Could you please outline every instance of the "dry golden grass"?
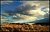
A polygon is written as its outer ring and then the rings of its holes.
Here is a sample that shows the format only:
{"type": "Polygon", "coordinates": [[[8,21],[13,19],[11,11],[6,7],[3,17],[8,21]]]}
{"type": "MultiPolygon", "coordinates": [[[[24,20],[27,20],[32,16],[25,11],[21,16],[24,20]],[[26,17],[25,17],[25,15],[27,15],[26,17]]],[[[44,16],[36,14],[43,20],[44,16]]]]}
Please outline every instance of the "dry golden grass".
{"type": "Polygon", "coordinates": [[[6,32],[13,32],[11,31],[16,32],[43,32],[41,31],[45,32],[49,32],[49,25],[45,25],[35,24],[30,25],[28,24],[3,24],[2,23],[0,32],[6,31],[4,32],[8,31],[6,32]]]}

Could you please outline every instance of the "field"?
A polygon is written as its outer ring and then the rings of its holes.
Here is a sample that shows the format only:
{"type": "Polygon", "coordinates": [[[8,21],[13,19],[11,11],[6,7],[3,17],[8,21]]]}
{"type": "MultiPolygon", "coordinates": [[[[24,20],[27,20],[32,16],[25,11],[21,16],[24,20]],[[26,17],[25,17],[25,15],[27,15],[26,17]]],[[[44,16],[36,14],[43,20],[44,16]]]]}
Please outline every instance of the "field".
{"type": "Polygon", "coordinates": [[[32,25],[28,24],[22,24],[16,23],[18,24],[12,23],[10,24],[3,24],[2,23],[0,32],[49,32],[49,25],[47,24],[48,25],[44,24],[30,24],[32,25]]]}

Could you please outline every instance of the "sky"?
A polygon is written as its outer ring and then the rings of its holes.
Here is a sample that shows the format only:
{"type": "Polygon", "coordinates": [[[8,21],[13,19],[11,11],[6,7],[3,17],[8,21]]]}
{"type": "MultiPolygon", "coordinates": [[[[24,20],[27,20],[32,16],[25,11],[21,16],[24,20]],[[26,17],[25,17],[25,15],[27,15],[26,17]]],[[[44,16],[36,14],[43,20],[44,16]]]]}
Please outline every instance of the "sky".
{"type": "Polygon", "coordinates": [[[5,1],[6,2],[8,3],[4,3],[4,1],[2,1],[1,4],[2,2],[1,6],[2,4],[1,8],[2,6],[2,10],[6,10],[4,9],[9,10],[13,10],[18,6],[22,4],[22,3],[15,1],[17,2],[9,1],[5,1]],[[10,3],[9,4],[9,2],[10,2],[10,3]]]}
{"type": "Polygon", "coordinates": [[[2,13],[1,21],[3,22],[16,23],[31,23],[29,22],[34,23],[38,22],[36,23],[41,22],[39,23],[43,22],[42,23],[45,21],[47,20],[45,20],[40,22],[40,20],[47,19],[48,22],[49,13],[49,9],[48,5],[49,7],[49,2],[47,1],[1,1],[1,15],[2,13]],[[46,3],[47,3],[47,4],[46,5],[46,3]]]}

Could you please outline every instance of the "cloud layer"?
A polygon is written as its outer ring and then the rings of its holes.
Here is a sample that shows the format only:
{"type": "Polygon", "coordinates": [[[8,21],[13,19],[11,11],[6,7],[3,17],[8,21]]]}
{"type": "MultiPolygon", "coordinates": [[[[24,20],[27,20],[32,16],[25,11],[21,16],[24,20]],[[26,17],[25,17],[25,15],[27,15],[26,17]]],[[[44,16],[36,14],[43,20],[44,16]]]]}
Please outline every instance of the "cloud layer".
{"type": "MultiPolygon", "coordinates": [[[[23,4],[22,4],[16,8],[16,10],[10,12],[10,11],[5,11],[5,13],[7,13],[7,15],[6,16],[9,15],[7,19],[9,19],[9,21],[10,23],[25,23],[25,22],[33,22],[37,20],[41,20],[42,19],[48,18],[49,16],[48,15],[49,15],[49,7],[48,6],[49,6],[49,4],[48,1],[21,1],[23,4]],[[12,18],[10,19],[11,16],[10,15],[12,15],[12,18]],[[44,6],[46,6],[44,7],[44,6]],[[47,3],[47,4],[46,3],[47,3]],[[48,4],[48,5],[47,4],[48,4]],[[42,7],[43,6],[43,7],[42,7]],[[45,8],[46,7],[46,8],[45,8]],[[44,8],[44,9],[43,8],[44,8]],[[12,20],[13,20],[13,21],[12,20]],[[12,22],[11,22],[12,21],[12,22]]],[[[4,2],[2,2],[3,4],[4,2]]],[[[8,2],[6,3],[7,4],[8,2]]],[[[10,2],[9,2],[10,3],[10,2]]]]}

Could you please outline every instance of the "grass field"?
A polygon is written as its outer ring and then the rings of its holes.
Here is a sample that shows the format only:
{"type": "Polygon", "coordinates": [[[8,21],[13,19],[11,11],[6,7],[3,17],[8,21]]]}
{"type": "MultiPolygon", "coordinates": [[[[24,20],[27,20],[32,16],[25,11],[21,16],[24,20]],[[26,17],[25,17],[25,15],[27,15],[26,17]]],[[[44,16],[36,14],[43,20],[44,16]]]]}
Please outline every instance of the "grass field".
{"type": "Polygon", "coordinates": [[[49,25],[47,24],[48,25],[44,24],[30,24],[32,25],[26,24],[22,24],[16,23],[18,24],[13,23],[11,24],[3,24],[2,23],[0,32],[49,32],[49,25]]]}

